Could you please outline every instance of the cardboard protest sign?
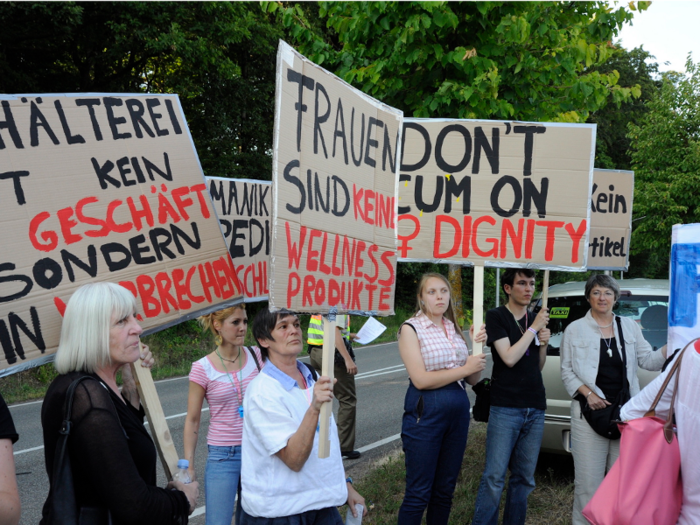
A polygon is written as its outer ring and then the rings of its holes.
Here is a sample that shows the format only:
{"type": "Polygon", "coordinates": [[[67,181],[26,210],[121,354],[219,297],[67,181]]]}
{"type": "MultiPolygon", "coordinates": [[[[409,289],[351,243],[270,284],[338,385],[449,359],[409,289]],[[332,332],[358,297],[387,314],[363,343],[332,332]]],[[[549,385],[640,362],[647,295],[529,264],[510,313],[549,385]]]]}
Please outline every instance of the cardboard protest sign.
{"type": "Polygon", "coordinates": [[[49,361],[57,348],[63,310],[75,288],[91,281],[111,281],[120,283],[136,295],[139,315],[146,334],[243,299],[177,95],[130,94],[75,94],[67,95],[0,95],[0,202],[2,211],[0,232],[0,344],[3,351],[0,376],[49,361]]]}
{"type": "Polygon", "coordinates": [[[361,313],[387,316],[393,313],[396,269],[396,191],[402,112],[374,100],[303,57],[284,42],[280,42],[277,59],[277,77],[273,173],[273,224],[269,300],[272,307],[304,312],[326,313],[335,308],[340,313],[361,313]]]}
{"type": "Polygon", "coordinates": [[[670,281],[668,345],[669,355],[676,349],[684,347],[687,343],[700,335],[700,224],[673,225],[670,265],[670,281]]]}
{"type": "Polygon", "coordinates": [[[211,197],[218,215],[222,230],[232,258],[236,275],[242,286],[246,302],[261,301],[267,300],[268,286],[272,200],[271,193],[271,182],[255,180],[207,177],[211,197]]]}
{"type": "Polygon", "coordinates": [[[629,265],[629,244],[631,236],[632,207],[634,190],[634,171],[595,169],[591,200],[591,227],[587,268],[591,270],[627,270],[629,265]]]}
{"type": "Polygon", "coordinates": [[[521,267],[581,271],[586,267],[595,140],[595,124],[529,123],[481,120],[405,119],[399,187],[398,248],[400,261],[423,261],[465,263],[498,267],[521,267]]]}

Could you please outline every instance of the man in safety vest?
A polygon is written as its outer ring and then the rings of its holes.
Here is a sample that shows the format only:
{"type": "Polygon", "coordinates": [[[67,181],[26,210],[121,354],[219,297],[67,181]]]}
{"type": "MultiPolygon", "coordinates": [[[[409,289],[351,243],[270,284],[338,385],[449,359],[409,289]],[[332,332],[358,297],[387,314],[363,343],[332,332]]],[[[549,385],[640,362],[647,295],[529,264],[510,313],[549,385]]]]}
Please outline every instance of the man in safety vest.
{"type": "MultiPolygon", "coordinates": [[[[356,459],[360,457],[360,451],[354,450],[356,426],[356,390],[354,377],[357,373],[357,367],[354,361],[355,357],[350,342],[357,337],[355,333],[350,333],[350,317],[346,315],[337,315],[336,320],[336,325],[334,367],[334,375],[337,381],[333,389],[334,396],[338,399],[339,405],[337,424],[342,456],[348,459],[356,459]]],[[[307,342],[309,346],[310,361],[312,366],[321,374],[323,349],[323,319],[321,315],[315,315],[310,318],[307,342]]]]}

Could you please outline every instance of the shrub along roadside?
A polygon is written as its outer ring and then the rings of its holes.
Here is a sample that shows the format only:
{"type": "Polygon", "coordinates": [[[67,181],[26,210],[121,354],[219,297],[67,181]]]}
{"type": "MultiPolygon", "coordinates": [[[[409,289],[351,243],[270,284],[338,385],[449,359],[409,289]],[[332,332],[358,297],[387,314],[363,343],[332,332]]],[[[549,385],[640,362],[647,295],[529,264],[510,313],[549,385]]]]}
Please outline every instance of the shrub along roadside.
{"type": "MultiPolygon", "coordinates": [[[[536,488],[530,496],[526,524],[531,525],[547,525],[570,524],[573,501],[573,459],[569,456],[540,455],[536,472],[536,488]]],[[[403,452],[382,462],[356,483],[357,490],[365,499],[368,505],[372,505],[370,513],[362,522],[368,524],[395,524],[398,511],[402,501],[405,488],[405,469],[403,452]]],[[[456,487],[449,524],[461,525],[470,523],[473,516],[478,487],[484,467],[485,453],[486,424],[472,421],[467,445],[461,470],[456,487]]],[[[501,503],[501,520],[505,501],[505,488],[501,503]]],[[[346,513],[343,507],[341,515],[346,513]]]]}
{"type": "MultiPolygon", "coordinates": [[[[153,368],[153,376],[155,380],[188,375],[192,363],[213,350],[214,346],[214,339],[211,333],[203,331],[196,320],[190,320],[149,336],[143,337],[143,343],[149,346],[156,358],[156,364],[153,368]]],[[[0,379],[0,391],[8,404],[43,398],[48,387],[57,374],[52,363],[41,366],[0,379]]],[[[395,315],[377,319],[388,328],[373,344],[396,341],[396,333],[401,323],[414,313],[398,308],[395,315]]],[[[266,302],[246,305],[250,322],[266,302]]],[[[304,339],[304,353],[306,353],[306,336],[310,316],[303,313],[300,317],[304,339]]],[[[351,330],[356,333],[367,319],[353,316],[351,320],[351,330]]],[[[245,344],[251,346],[256,344],[249,329],[245,344]]],[[[363,345],[355,345],[357,349],[363,345]]]]}

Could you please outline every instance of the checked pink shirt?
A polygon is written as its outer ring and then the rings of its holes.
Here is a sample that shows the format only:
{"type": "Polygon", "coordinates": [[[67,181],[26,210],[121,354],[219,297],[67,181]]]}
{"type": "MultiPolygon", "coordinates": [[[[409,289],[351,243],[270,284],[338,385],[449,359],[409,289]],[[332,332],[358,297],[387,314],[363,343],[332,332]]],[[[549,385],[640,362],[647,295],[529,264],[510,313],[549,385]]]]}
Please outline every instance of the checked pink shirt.
{"type": "Polygon", "coordinates": [[[444,330],[436,325],[421,311],[407,321],[415,328],[420,344],[420,348],[426,371],[431,371],[454,368],[465,365],[469,352],[468,347],[463,339],[456,334],[454,324],[443,316],[444,330]]]}

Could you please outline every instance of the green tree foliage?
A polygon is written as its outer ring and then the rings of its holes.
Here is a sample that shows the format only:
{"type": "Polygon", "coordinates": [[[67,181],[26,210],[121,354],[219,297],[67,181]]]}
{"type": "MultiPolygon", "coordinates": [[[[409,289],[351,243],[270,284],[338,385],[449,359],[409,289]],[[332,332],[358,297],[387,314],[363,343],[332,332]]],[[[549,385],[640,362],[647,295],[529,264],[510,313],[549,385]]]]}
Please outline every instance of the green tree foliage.
{"type": "Polygon", "coordinates": [[[666,276],[670,251],[672,225],[700,222],[700,207],[697,202],[700,191],[700,64],[694,63],[689,55],[686,65],[685,75],[666,75],[660,92],[647,105],[648,111],[639,124],[629,124],[632,166],[635,172],[634,229],[632,237],[631,252],[646,261],[645,276],[666,276]]]}
{"type": "MultiPolygon", "coordinates": [[[[607,60],[617,56],[621,65],[627,65],[611,42],[623,24],[631,20],[634,13],[622,7],[611,8],[606,2],[321,2],[319,14],[335,32],[335,39],[325,35],[325,42],[302,21],[302,13],[280,3],[266,3],[267,8],[284,12],[283,24],[293,28],[304,54],[370,95],[404,111],[407,116],[426,117],[583,122],[591,115],[603,120],[596,112],[608,105],[612,108],[640,96],[641,88],[635,76],[625,70],[624,84],[620,85],[620,74],[615,67],[603,67],[607,60]]],[[[495,270],[485,273],[485,305],[495,303],[495,270]]],[[[461,273],[464,289],[465,305],[470,304],[473,270],[464,266],[461,273]]],[[[416,280],[413,264],[400,264],[398,270],[398,283],[409,283],[416,280]]],[[[628,3],[631,9],[646,9],[648,2],[628,3]]],[[[608,148],[606,158],[612,155],[608,148]]]]}
{"type": "MultiPolygon", "coordinates": [[[[639,95],[639,85],[625,87],[618,85],[619,74],[615,71],[604,72],[594,69],[612,56],[614,49],[609,43],[624,23],[632,19],[632,13],[623,7],[611,8],[604,2],[321,2],[320,15],[337,34],[338,45],[321,45],[308,30],[306,43],[301,39],[302,50],[309,57],[367,93],[415,117],[478,118],[581,122],[610,100],[619,103],[639,95]]],[[[292,16],[287,22],[298,26],[298,32],[305,33],[292,16]]],[[[639,8],[645,8],[647,3],[639,2],[639,8]]]]}
{"type": "Polygon", "coordinates": [[[275,79],[275,58],[278,39],[284,36],[276,17],[266,14],[254,3],[216,2],[2,2],[0,10],[0,93],[100,92],[146,92],[179,94],[206,175],[270,179],[275,79]]]}
{"type": "Polygon", "coordinates": [[[619,83],[623,85],[639,85],[641,92],[639,98],[633,98],[619,104],[610,103],[591,114],[588,121],[597,125],[595,164],[597,168],[627,170],[631,169],[631,159],[629,150],[631,143],[627,135],[629,122],[639,124],[647,111],[647,103],[656,95],[662,83],[658,78],[658,63],[648,61],[655,58],[642,48],[638,48],[628,51],[618,45],[612,57],[596,69],[604,73],[619,72],[619,83]]]}

